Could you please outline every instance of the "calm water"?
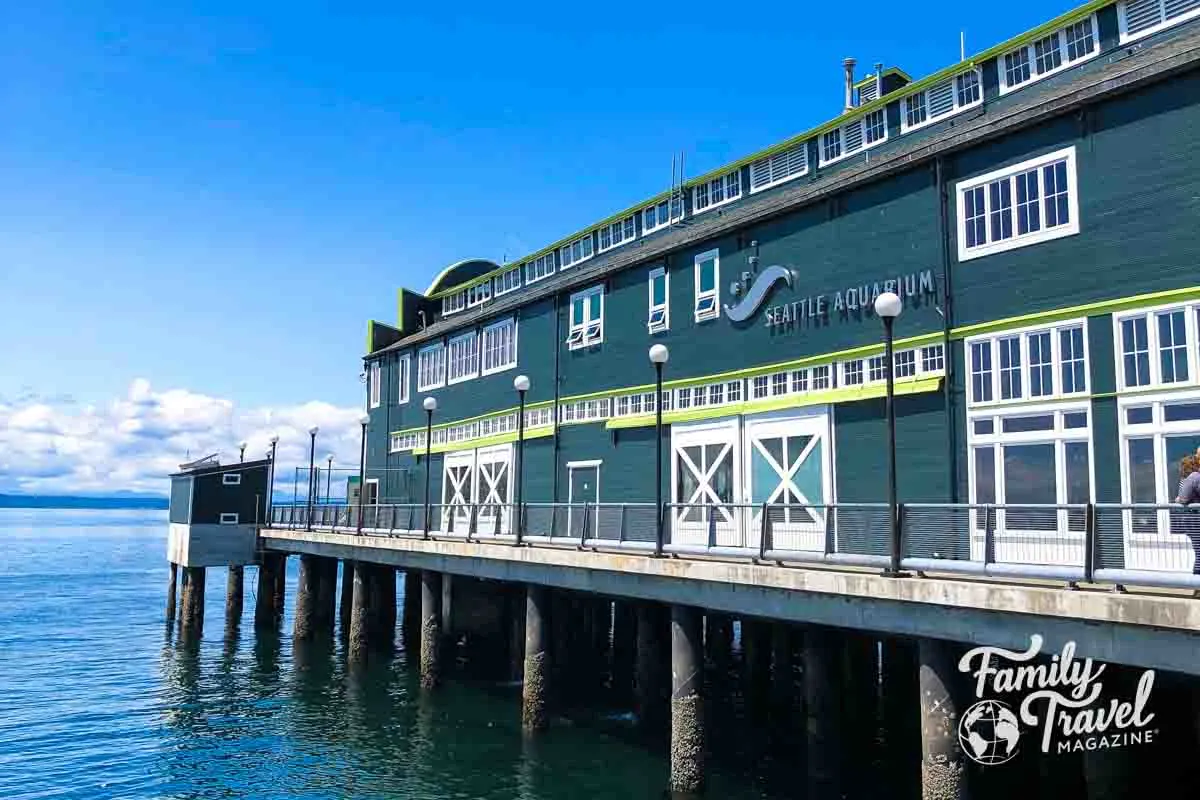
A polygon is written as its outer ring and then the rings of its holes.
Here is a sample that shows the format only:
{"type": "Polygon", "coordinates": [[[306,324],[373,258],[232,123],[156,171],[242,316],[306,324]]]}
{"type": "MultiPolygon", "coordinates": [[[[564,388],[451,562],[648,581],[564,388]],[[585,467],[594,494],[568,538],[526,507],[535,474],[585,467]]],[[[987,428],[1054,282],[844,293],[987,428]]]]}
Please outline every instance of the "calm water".
{"type": "MultiPolygon", "coordinates": [[[[205,635],[197,647],[178,644],[164,622],[166,512],[84,512],[0,510],[0,798],[523,798],[528,800],[661,798],[667,775],[666,755],[602,720],[560,720],[535,745],[522,742],[516,689],[451,681],[433,697],[421,696],[401,649],[391,663],[357,679],[345,675],[339,652],[293,654],[290,635],[296,564],[291,565],[284,633],[273,641],[257,641],[251,623],[229,636],[224,627],[224,570],[208,570],[205,635]]],[[[728,800],[763,796],[743,777],[716,773],[710,777],[710,795],[728,800]]],[[[253,621],[254,581],[246,580],[246,624],[253,621]]]]}

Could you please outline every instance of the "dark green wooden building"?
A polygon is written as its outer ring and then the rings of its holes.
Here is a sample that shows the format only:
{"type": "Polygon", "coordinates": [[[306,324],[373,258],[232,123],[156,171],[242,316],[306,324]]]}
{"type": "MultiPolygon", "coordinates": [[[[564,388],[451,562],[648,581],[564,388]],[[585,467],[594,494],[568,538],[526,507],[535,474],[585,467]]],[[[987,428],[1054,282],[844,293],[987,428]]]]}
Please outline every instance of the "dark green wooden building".
{"type": "MultiPolygon", "coordinates": [[[[902,502],[1044,504],[1171,501],[1181,456],[1200,447],[1200,2],[1090,2],[1010,41],[916,81],[897,68],[847,76],[847,109],[829,122],[630,207],[508,265],[470,259],[448,267],[422,292],[400,290],[396,324],[370,323],[365,361],[368,379],[367,497],[382,503],[420,503],[424,498],[426,397],[437,398],[429,467],[434,504],[511,503],[515,498],[512,471],[517,427],[514,376],[528,375],[524,480],[526,502],[653,502],[656,399],[648,347],[668,346],[662,451],[668,501],[711,506],[675,510],[670,520],[675,541],[715,534],[720,543],[753,546],[754,520],[729,504],[788,503],[813,506],[887,500],[882,327],[871,308],[879,292],[896,291],[905,302],[896,326],[899,493],[902,502]]],[[[1006,520],[1009,537],[996,540],[1034,560],[1078,560],[1075,518],[1066,510],[1006,520]]],[[[1125,559],[1191,569],[1188,541],[1139,549],[1138,531],[1130,530],[1125,559]]],[[[823,516],[799,510],[777,530],[800,547],[823,534],[823,516]]]]}

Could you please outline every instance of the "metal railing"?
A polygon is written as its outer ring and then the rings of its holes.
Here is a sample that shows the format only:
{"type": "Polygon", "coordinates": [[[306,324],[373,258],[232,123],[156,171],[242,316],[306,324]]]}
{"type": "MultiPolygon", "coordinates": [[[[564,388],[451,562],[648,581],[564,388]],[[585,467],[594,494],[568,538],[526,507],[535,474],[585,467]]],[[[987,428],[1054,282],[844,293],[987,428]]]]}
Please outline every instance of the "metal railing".
{"type": "Polygon", "coordinates": [[[585,503],[460,504],[418,504],[368,505],[281,503],[270,508],[270,525],[275,528],[503,543],[534,546],[559,546],[752,559],[764,563],[812,563],[887,569],[895,562],[906,572],[934,572],[1078,582],[1200,588],[1200,509],[1176,505],[1072,504],[1059,505],[903,503],[896,506],[900,532],[898,554],[890,533],[890,508],[886,503],[790,504],[709,504],[585,503]]]}

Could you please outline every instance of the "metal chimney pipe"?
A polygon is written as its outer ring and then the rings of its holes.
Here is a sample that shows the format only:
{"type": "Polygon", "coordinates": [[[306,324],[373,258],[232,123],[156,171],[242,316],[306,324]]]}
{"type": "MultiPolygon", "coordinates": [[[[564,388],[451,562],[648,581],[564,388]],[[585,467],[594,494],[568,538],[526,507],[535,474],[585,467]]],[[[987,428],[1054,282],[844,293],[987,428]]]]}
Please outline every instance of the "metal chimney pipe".
{"type": "Polygon", "coordinates": [[[845,71],[845,111],[849,111],[854,108],[853,96],[854,74],[854,69],[857,61],[853,58],[846,58],[843,63],[845,71]]]}

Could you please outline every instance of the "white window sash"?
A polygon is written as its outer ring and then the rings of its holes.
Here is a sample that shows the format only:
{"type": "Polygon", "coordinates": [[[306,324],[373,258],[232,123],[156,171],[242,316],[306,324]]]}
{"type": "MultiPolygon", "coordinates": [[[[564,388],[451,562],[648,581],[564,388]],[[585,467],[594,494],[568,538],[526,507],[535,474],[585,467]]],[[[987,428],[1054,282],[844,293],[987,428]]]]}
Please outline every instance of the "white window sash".
{"type": "Polygon", "coordinates": [[[381,361],[372,362],[369,374],[369,404],[370,408],[378,408],[381,404],[381,361]]]}
{"type": "Polygon", "coordinates": [[[1048,401],[1076,399],[1089,396],[1091,391],[1090,348],[1088,337],[1088,322],[1086,318],[1075,318],[1048,325],[1025,326],[964,339],[964,355],[966,371],[967,408],[971,409],[985,407],[1006,407],[1018,404],[1037,403],[1048,401]],[[1031,334],[1048,333],[1050,337],[1052,393],[1032,396],[1029,341],[1031,334]],[[1081,329],[1084,380],[1082,388],[1068,393],[1064,391],[1065,385],[1062,374],[1064,361],[1061,345],[1061,331],[1076,328],[1081,329]],[[1000,353],[1001,341],[1016,338],[1019,344],[1021,393],[1015,397],[1002,400],[1001,391],[1002,383],[1000,353]],[[974,377],[976,373],[972,352],[975,345],[985,345],[991,357],[989,383],[991,390],[991,400],[977,400],[974,395],[974,377]]]}
{"type": "Polygon", "coordinates": [[[737,169],[723,174],[715,178],[704,181],[704,185],[708,187],[708,204],[701,208],[696,205],[696,194],[699,186],[692,186],[693,200],[693,215],[700,214],[741,199],[743,195],[743,188],[741,184],[741,170],[737,169]],[[719,182],[723,195],[720,201],[712,201],[713,189],[719,182]],[[729,194],[730,181],[737,189],[737,193],[731,196],[729,194]]]}
{"type": "Polygon", "coordinates": [[[847,122],[833,130],[839,131],[840,139],[840,149],[838,154],[827,158],[825,151],[826,136],[833,131],[827,131],[819,136],[818,161],[819,166],[824,167],[833,164],[882,144],[888,140],[889,133],[887,123],[887,116],[885,108],[881,107],[847,122]],[[871,142],[867,142],[867,118],[877,112],[882,112],[883,120],[883,133],[881,137],[871,142]],[[848,133],[853,133],[857,128],[860,144],[852,150],[847,149],[848,133]]]}
{"type": "Polygon", "coordinates": [[[490,325],[484,328],[481,334],[481,375],[487,375],[503,371],[515,367],[517,363],[517,323],[515,318],[510,318],[490,325]],[[498,346],[503,347],[495,357],[494,363],[489,363],[489,355],[497,350],[498,346]],[[495,341],[498,337],[499,342],[495,341]]]}
{"type": "Polygon", "coordinates": [[[1116,361],[1115,368],[1121,390],[1142,391],[1157,389],[1168,390],[1200,385],[1200,329],[1196,315],[1200,312],[1200,302],[1152,306],[1113,315],[1114,348],[1116,361]],[[1183,311],[1185,323],[1185,339],[1188,375],[1187,381],[1163,382],[1158,321],[1159,314],[1183,311]],[[1147,352],[1149,364],[1149,384],[1131,385],[1125,371],[1123,321],[1139,319],[1145,319],[1147,334],[1147,352]]]}
{"type": "Polygon", "coordinates": [[[438,388],[445,385],[446,369],[446,352],[444,344],[440,343],[430,347],[422,348],[418,353],[418,391],[425,391],[438,388]],[[421,368],[422,360],[432,363],[435,368],[432,375],[429,374],[430,370],[421,368]]]}
{"type": "Polygon", "coordinates": [[[594,346],[603,342],[604,295],[602,286],[597,286],[571,295],[568,306],[569,324],[568,346],[571,350],[594,346]],[[591,318],[591,298],[594,294],[599,296],[599,314],[597,318],[591,318]],[[577,300],[582,300],[582,319],[578,321],[573,319],[573,309],[577,300]]]}
{"type": "Polygon", "coordinates": [[[411,362],[411,355],[405,354],[399,358],[397,362],[398,382],[398,403],[403,404],[409,402],[409,390],[411,362]]]}
{"type": "Polygon", "coordinates": [[[958,247],[958,260],[961,262],[1076,234],[1080,232],[1078,185],[1076,167],[1076,148],[1072,146],[959,182],[955,185],[958,247]],[[1041,168],[1065,159],[1069,223],[1047,227],[1045,209],[1045,178],[1041,168]],[[1023,234],[1018,233],[1016,186],[1013,181],[1015,176],[1036,169],[1039,183],[1039,211],[1041,222],[1039,230],[1023,234]],[[999,180],[1008,180],[1012,186],[1010,213],[1013,236],[999,241],[992,241],[991,225],[992,201],[988,185],[999,180]],[[966,193],[980,187],[984,189],[983,193],[985,206],[984,221],[987,241],[983,244],[967,248],[967,221],[964,197],[966,193]]]}
{"type": "Polygon", "coordinates": [[[650,271],[648,279],[648,309],[647,326],[650,333],[665,331],[669,329],[669,275],[663,267],[659,267],[650,271]],[[656,304],[654,298],[654,288],[655,282],[660,277],[663,282],[663,303],[656,304]],[[661,320],[656,324],[654,320],[656,311],[661,313],[661,320]]]}
{"type": "Polygon", "coordinates": [[[718,318],[720,313],[720,260],[719,249],[713,249],[696,255],[694,259],[694,321],[699,322],[718,318]],[[713,263],[713,286],[711,290],[701,290],[701,278],[702,264],[711,259],[713,263]],[[702,304],[711,305],[711,307],[706,307],[702,304]],[[710,304],[705,302],[711,300],[710,304]]]}
{"type": "Polygon", "coordinates": [[[447,384],[453,384],[458,383],[478,377],[479,371],[479,338],[476,332],[472,332],[454,337],[448,341],[446,349],[447,375],[447,384]]]}
{"type": "MultiPolygon", "coordinates": [[[[1066,33],[1066,26],[1019,47],[1000,54],[997,58],[997,63],[999,78],[999,94],[1004,95],[1025,87],[1091,59],[1100,54],[1100,38],[1095,15],[1087,17],[1091,24],[1093,46],[1091,51],[1073,60],[1069,60],[1066,33]],[[1056,37],[1061,60],[1058,66],[1042,72],[1037,71],[1036,42],[1052,36],[1056,37]],[[1028,58],[1030,78],[1009,86],[1005,62],[1005,56],[1024,50],[1028,58]]],[[[1072,25],[1083,20],[1076,20],[1072,25]]]]}
{"type": "Polygon", "coordinates": [[[980,69],[976,68],[958,73],[946,79],[950,86],[951,95],[953,99],[953,106],[951,110],[936,116],[931,113],[928,92],[930,87],[903,97],[900,102],[901,134],[905,134],[948,119],[968,110],[981,106],[983,102],[982,75],[980,69]],[[960,103],[957,83],[959,76],[974,72],[979,83],[978,96],[974,101],[964,104],[960,103]],[[908,124],[908,99],[918,95],[924,95],[926,119],[920,122],[912,124],[908,124]]]}

